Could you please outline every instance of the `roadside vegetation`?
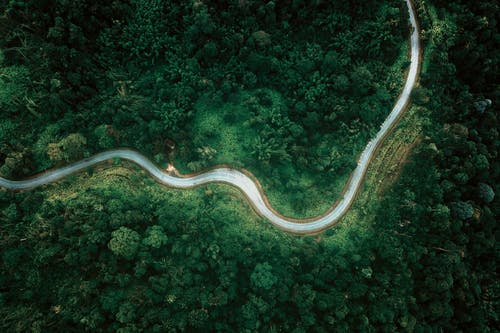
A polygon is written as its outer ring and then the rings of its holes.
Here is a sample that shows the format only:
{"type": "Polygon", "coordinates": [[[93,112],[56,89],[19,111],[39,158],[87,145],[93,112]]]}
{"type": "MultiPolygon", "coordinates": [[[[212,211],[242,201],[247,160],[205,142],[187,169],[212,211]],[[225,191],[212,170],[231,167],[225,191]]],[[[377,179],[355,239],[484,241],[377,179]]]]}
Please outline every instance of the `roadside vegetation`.
{"type": "MultiPolygon", "coordinates": [[[[281,232],[254,214],[244,196],[227,185],[211,185],[185,191],[160,186],[134,166],[117,160],[30,192],[0,191],[0,331],[5,332],[174,332],[179,331],[296,332],[431,332],[494,332],[499,325],[497,226],[499,207],[498,54],[497,2],[491,1],[415,1],[422,29],[425,65],[410,111],[373,161],[361,194],[339,225],[319,235],[298,237],[281,232]]],[[[333,163],[345,163],[346,170],[389,109],[400,88],[404,64],[400,64],[407,34],[405,5],[397,1],[336,2],[332,4],[298,1],[287,4],[240,1],[226,10],[221,2],[190,2],[180,5],[159,1],[114,2],[110,5],[92,5],[84,1],[56,2],[49,9],[43,1],[0,2],[5,15],[1,17],[0,120],[0,173],[10,178],[22,178],[49,167],[62,165],[96,151],[122,145],[137,148],[164,164],[169,157],[185,173],[223,162],[251,170],[259,179],[278,211],[295,216],[324,209],[316,198],[323,195],[326,206],[333,201],[346,173],[312,169],[320,164],[324,148],[333,163]],[[368,92],[352,99],[353,90],[335,91],[335,77],[355,72],[360,65],[373,75],[359,81],[387,91],[385,103],[368,92]],[[338,73],[325,73],[314,59],[310,73],[295,69],[295,58],[326,54],[335,49],[334,59],[349,58],[338,73]],[[322,95],[309,104],[310,85],[316,71],[316,80],[328,82],[322,95]],[[368,119],[361,115],[371,105],[381,112],[368,119]],[[331,121],[332,103],[344,103],[331,121]],[[362,29],[381,32],[360,40],[362,29]],[[306,44],[318,44],[322,51],[307,52],[306,44]],[[396,20],[389,36],[384,34],[391,17],[396,20]],[[344,38],[342,49],[329,38],[344,38]],[[293,68],[297,77],[283,81],[293,68]],[[262,61],[252,69],[248,67],[252,60],[262,61]],[[295,176],[296,185],[286,185],[295,176]]]]}
{"type": "Polygon", "coordinates": [[[4,96],[2,126],[10,133],[0,143],[0,170],[5,177],[19,178],[116,146],[133,147],[164,164],[168,159],[184,172],[196,172],[219,163],[226,163],[249,170],[257,176],[276,209],[285,214],[298,217],[316,215],[334,202],[365,144],[388,114],[401,88],[407,63],[408,18],[406,5],[399,0],[356,4],[297,1],[287,3],[239,1],[228,6],[217,2],[189,1],[179,4],[162,1],[116,1],[106,5],[93,6],[88,2],[47,4],[43,2],[12,2],[2,8],[6,13],[2,19],[2,84],[4,96]]]}

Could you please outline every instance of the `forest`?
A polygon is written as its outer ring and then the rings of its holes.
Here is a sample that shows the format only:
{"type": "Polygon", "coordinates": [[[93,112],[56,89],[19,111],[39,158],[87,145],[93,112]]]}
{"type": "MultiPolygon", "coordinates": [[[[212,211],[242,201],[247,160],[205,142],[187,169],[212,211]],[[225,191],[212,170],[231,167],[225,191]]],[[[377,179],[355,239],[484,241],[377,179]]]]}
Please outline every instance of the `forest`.
{"type": "MultiPolygon", "coordinates": [[[[408,153],[389,180],[369,176],[351,211],[339,224],[319,235],[295,236],[282,232],[255,214],[243,195],[229,185],[213,184],[185,191],[160,186],[134,165],[116,159],[36,190],[14,192],[0,189],[0,331],[5,332],[350,332],[497,332],[499,325],[498,231],[500,170],[498,121],[500,38],[497,25],[500,7],[496,1],[442,0],[415,0],[424,52],[419,87],[414,90],[408,116],[396,130],[415,133],[412,140],[396,135],[389,137],[387,147],[408,147],[408,153]]],[[[201,1],[121,0],[99,3],[88,0],[24,1],[0,0],[0,177],[23,179],[107,149],[126,147],[138,150],[164,168],[170,162],[182,173],[196,172],[222,163],[250,171],[259,180],[273,207],[286,216],[303,217],[323,213],[338,197],[365,143],[375,134],[400,92],[408,65],[408,21],[406,4],[400,0],[355,2],[287,0],[279,1],[201,1]]],[[[391,169],[381,161],[378,169],[391,169]]]]}
{"type": "Polygon", "coordinates": [[[37,1],[12,5],[3,25],[3,93],[7,94],[1,108],[17,120],[3,123],[2,154],[9,163],[1,170],[5,176],[23,177],[111,147],[122,146],[134,148],[162,163],[171,159],[180,171],[191,172],[222,163],[245,168],[255,174],[262,183],[274,206],[288,215],[301,216],[324,211],[331,203],[327,198],[336,197],[354,166],[356,157],[388,113],[402,85],[406,59],[408,30],[405,3],[395,0],[374,6],[367,4],[349,5],[337,3],[312,6],[299,2],[276,4],[270,2],[261,8],[257,1],[228,6],[223,3],[186,2],[178,6],[165,1],[114,2],[108,6],[92,6],[83,0],[79,6],[62,1],[57,7],[37,1]],[[29,30],[19,28],[18,22],[30,22],[29,30]],[[301,195],[303,188],[316,188],[307,196],[301,195]],[[169,142],[175,142],[176,149],[171,152],[169,142]],[[16,136],[8,135],[15,131],[23,134],[16,136]]]}

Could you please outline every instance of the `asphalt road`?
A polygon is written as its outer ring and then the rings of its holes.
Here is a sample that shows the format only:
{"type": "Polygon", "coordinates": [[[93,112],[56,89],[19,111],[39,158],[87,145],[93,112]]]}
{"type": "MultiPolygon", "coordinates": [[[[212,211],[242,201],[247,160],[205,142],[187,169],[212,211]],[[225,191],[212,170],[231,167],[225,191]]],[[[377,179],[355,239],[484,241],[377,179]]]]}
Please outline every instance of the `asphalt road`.
{"type": "Polygon", "coordinates": [[[405,0],[408,7],[411,30],[411,62],[407,78],[402,92],[389,115],[384,122],[376,136],[365,147],[342,195],[338,203],[325,213],[319,216],[302,220],[293,219],[282,216],[271,208],[265,199],[263,194],[255,182],[243,173],[231,168],[219,168],[197,175],[189,177],[180,177],[168,174],[161,170],[147,158],[138,152],[127,149],[119,149],[103,152],[64,167],[48,171],[31,179],[21,180],[8,180],[0,177],[0,186],[12,190],[23,190],[32,189],[42,185],[57,181],[69,175],[83,170],[95,164],[115,158],[125,159],[134,162],[151,174],[157,181],[168,186],[178,188],[189,188],[208,183],[221,182],[230,184],[240,189],[246,196],[258,214],[267,219],[276,226],[291,233],[305,234],[319,232],[334,224],[347,212],[355,197],[360,187],[369,164],[375,153],[377,148],[396,123],[406,108],[413,88],[418,78],[420,62],[420,44],[417,24],[414,10],[409,0],[405,0]]]}

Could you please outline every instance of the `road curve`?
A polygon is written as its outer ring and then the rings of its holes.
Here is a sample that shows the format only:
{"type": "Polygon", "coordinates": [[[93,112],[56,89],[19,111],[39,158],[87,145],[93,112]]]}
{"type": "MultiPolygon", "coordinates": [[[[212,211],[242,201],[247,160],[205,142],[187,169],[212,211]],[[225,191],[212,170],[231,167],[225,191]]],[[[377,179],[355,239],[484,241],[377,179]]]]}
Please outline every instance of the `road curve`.
{"type": "Polygon", "coordinates": [[[151,174],[157,181],[167,186],[184,189],[215,182],[228,183],[240,189],[246,196],[258,214],[267,219],[276,226],[288,232],[300,234],[307,234],[319,232],[334,224],[347,212],[359,189],[370,162],[374,155],[377,148],[396,123],[404,111],[409,100],[411,92],[417,80],[420,66],[420,46],[417,21],[414,9],[410,0],[405,0],[408,8],[410,21],[412,27],[411,38],[411,62],[407,78],[403,90],[391,112],[382,125],[376,136],[365,147],[360,157],[356,168],[352,174],[338,203],[325,213],[319,216],[302,220],[293,219],[285,217],[276,212],[269,204],[259,186],[250,177],[239,171],[229,168],[219,168],[200,174],[188,177],[179,177],[168,174],[161,170],[146,157],[135,151],[127,149],[117,149],[100,153],[67,166],[57,169],[48,171],[32,179],[20,180],[9,180],[0,177],[0,186],[12,190],[26,190],[57,181],[71,174],[78,172],[96,164],[115,158],[125,159],[134,162],[151,174]]]}

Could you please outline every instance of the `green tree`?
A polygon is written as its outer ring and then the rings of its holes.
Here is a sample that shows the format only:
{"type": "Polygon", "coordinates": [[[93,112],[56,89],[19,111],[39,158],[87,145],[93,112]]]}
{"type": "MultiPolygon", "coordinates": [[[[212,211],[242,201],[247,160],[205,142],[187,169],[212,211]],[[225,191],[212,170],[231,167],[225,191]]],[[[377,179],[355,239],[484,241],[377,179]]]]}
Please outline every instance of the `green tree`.
{"type": "Polygon", "coordinates": [[[480,183],[478,187],[478,190],[479,198],[485,202],[486,203],[490,203],[494,200],[495,194],[495,193],[492,188],[488,184],[482,183],[480,183]]]}
{"type": "Polygon", "coordinates": [[[278,281],[278,279],[273,273],[272,266],[267,262],[262,263],[258,263],[251,274],[250,279],[252,284],[257,290],[261,289],[268,290],[272,288],[278,281]]]}
{"type": "Polygon", "coordinates": [[[471,218],[473,216],[474,210],[471,204],[466,202],[460,201],[456,202],[451,203],[451,209],[452,213],[455,217],[459,219],[464,220],[471,218]]]}
{"type": "Polygon", "coordinates": [[[164,229],[160,226],[156,225],[154,226],[148,227],[146,231],[146,236],[143,240],[143,243],[146,245],[156,249],[160,248],[163,245],[167,244],[168,238],[166,234],[165,236],[164,229]]]}
{"type": "Polygon", "coordinates": [[[111,233],[112,237],[108,244],[108,246],[113,253],[117,255],[121,256],[127,259],[132,259],[136,254],[138,250],[140,242],[140,235],[135,231],[126,227],[121,227],[111,233]]]}
{"type": "Polygon", "coordinates": [[[357,66],[353,71],[350,77],[352,84],[351,90],[353,91],[356,96],[365,96],[370,93],[373,86],[373,82],[374,80],[373,75],[369,69],[365,66],[357,66]]]}
{"type": "Polygon", "coordinates": [[[47,154],[52,161],[57,162],[64,160],[64,161],[69,162],[74,161],[83,157],[86,152],[86,148],[87,142],[86,138],[80,133],[73,133],[56,143],[49,143],[47,146],[47,154]]]}
{"type": "Polygon", "coordinates": [[[13,113],[20,110],[23,106],[27,105],[27,98],[30,98],[29,92],[29,69],[24,66],[11,66],[9,67],[0,67],[0,107],[4,112],[13,113]]]}
{"type": "Polygon", "coordinates": [[[115,144],[115,140],[113,138],[110,134],[111,130],[109,129],[107,125],[102,124],[96,127],[93,132],[96,141],[100,149],[108,149],[112,148],[115,144]]]}

